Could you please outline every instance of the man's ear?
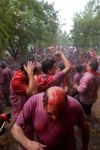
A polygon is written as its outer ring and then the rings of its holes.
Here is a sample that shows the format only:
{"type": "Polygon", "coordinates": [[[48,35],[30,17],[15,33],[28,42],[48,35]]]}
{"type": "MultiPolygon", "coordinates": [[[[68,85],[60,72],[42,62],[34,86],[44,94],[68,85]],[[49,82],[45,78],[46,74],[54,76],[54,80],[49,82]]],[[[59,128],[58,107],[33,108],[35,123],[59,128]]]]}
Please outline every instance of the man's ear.
{"type": "Polygon", "coordinates": [[[45,111],[49,110],[48,109],[47,106],[43,106],[45,111]]]}
{"type": "Polygon", "coordinates": [[[48,106],[44,106],[44,108],[47,112],[48,111],[52,108],[51,107],[50,105],[46,105],[48,106]]]}
{"type": "Polygon", "coordinates": [[[47,106],[47,110],[50,110],[51,108],[49,104],[47,106]]]}

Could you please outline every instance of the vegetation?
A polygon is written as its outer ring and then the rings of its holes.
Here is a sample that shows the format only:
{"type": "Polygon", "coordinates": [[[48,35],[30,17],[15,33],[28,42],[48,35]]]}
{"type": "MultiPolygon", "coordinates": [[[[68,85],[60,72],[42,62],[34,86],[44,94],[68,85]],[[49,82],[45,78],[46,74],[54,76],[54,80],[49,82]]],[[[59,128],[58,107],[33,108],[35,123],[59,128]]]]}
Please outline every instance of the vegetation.
{"type": "Polygon", "coordinates": [[[71,43],[77,47],[77,48],[81,47],[86,49],[90,47],[100,49],[100,8],[99,1],[95,0],[90,0],[87,4],[83,12],[76,13],[73,18],[74,23],[72,31],[70,33],[70,39],[69,36],[66,32],[62,32],[59,26],[60,23],[58,17],[58,12],[54,9],[53,4],[50,4],[47,2],[35,0],[0,0],[0,15],[1,13],[0,22],[0,57],[2,57],[7,49],[16,61],[16,58],[17,54],[27,52],[29,45],[33,46],[34,47],[44,47],[56,44],[63,46],[65,46],[71,43]]]}
{"type": "Polygon", "coordinates": [[[69,40],[69,36],[66,31],[63,32],[59,29],[58,31],[57,42],[56,41],[57,45],[58,45],[66,47],[70,42],[69,40]]]}
{"type": "Polygon", "coordinates": [[[49,45],[55,43],[56,37],[57,36],[58,22],[57,14],[58,12],[54,10],[53,5],[49,4],[47,3],[49,2],[43,2],[45,1],[40,2],[36,0],[9,0],[3,1],[5,0],[0,0],[0,15],[1,13],[0,22],[0,50],[2,54],[5,50],[8,50],[9,52],[13,57],[15,60],[17,54],[20,50],[24,52],[25,51],[27,51],[27,48],[29,44],[31,44],[35,46],[44,46],[49,45]]]}
{"type": "Polygon", "coordinates": [[[75,15],[73,19],[74,23],[73,30],[71,32],[72,36],[72,40],[75,46],[76,44],[76,47],[79,47],[86,48],[86,49],[90,47],[97,49],[100,49],[100,5],[98,1],[96,0],[90,0],[87,4],[83,12],[77,13],[75,15]]]}

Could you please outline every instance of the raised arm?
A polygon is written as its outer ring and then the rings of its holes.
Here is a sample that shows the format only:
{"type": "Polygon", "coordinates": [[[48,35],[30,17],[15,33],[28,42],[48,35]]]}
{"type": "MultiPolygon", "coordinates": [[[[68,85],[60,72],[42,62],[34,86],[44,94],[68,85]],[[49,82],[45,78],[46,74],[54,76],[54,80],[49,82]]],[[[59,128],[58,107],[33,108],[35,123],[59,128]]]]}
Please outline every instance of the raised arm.
{"type": "Polygon", "coordinates": [[[37,93],[37,83],[34,78],[33,73],[33,72],[35,65],[32,61],[28,61],[27,66],[25,65],[24,64],[24,68],[28,75],[29,79],[29,83],[26,93],[28,95],[32,95],[36,93],[37,93]]]}
{"type": "Polygon", "coordinates": [[[55,55],[59,57],[61,57],[61,59],[62,59],[65,66],[66,67],[62,70],[66,75],[67,71],[68,73],[71,68],[71,65],[69,61],[65,56],[64,53],[60,52],[56,52],[55,55]]]}

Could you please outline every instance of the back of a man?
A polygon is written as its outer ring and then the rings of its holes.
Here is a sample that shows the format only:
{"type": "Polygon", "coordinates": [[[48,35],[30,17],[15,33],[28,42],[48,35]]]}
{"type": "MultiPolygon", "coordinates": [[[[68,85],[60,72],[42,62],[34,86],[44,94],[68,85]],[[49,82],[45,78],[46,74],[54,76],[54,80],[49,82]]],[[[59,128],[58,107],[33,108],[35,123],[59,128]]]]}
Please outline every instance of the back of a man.
{"type": "Polygon", "coordinates": [[[94,103],[97,97],[97,93],[99,85],[98,84],[97,80],[95,76],[87,72],[88,73],[85,73],[83,77],[80,81],[80,86],[78,90],[81,91],[79,93],[79,97],[80,101],[84,103],[85,104],[90,104],[94,103]],[[82,92],[81,90],[83,89],[81,88],[86,86],[87,85],[86,89],[82,92]]]}
{"type": "Polygon", "coordinates": [[[29,97],[30,96],[26,95],[26,90],[28,83],[28,78],[23,76],[21,72],[22,71],[16,71],[11,81],[10,87],[11,95],[12,109],[12,114],[15,121],[17,117],[21,110],[22,110],[23,106],[29,97]],[[19,87],[15,85],[19,85],[20,88],[17,88],[19,87]]]}
{"type": "Polygon", "coordinates": [[[69,61],[67,59],[63,53],[60,52],[56,54],[56,56],[62,59],[65,66],[65,67],[62,71],[56,72],[57,68],[58,67],[54,58],[46,58],[42,63],[42,71],[43,73],[35,77],[36,80],[38,84],[38,92],[45,92],[49,87],[54,86],[60,86],[63,81],[63,80],[65,76],[68,72],[70,70],[70,66],[71,66],[69,61]]]}
{"type": "Polygon", "coordinates": [[[35,80],[33,75],[33,71],[35,67],[35,65],[32,61],[28,61],[27,64],[23,63],[22,65],[21,63],[20,69],[16,71],[12,79],[10,84],[11,96],[12,108],[13,112],[12,112],[14,120],[16,120],[16,118],[17,118],[25,103],[31,95],[35,94],[37,91],[37,84],[35,80]]]}
{"type": "Polygon", "coordinates": [[[98,62],[95,60],[90,60],[87,65],[87,71],[81,79],[79,85],[75,84],[74,87],[75,88],[76,88],[78,93],[79,99],[80,102],[83,107],[84,111],[85,111],[86,115],[89,115],[87,116],[91,115],[91,109],[94,102],[96,101],[98,89],[99,87],[98,77],[97,75],[98,73],[96,72],[98,68],[98,62]]]}
{"type": "Polygon", "coordinates": [[[78,64],[80,65],[76,65],[76,72],[74,76],[73,77],[73,82],[79,85],[80,79],[82,78],[83,74],[83,70],[82,65],[78,64]]]}

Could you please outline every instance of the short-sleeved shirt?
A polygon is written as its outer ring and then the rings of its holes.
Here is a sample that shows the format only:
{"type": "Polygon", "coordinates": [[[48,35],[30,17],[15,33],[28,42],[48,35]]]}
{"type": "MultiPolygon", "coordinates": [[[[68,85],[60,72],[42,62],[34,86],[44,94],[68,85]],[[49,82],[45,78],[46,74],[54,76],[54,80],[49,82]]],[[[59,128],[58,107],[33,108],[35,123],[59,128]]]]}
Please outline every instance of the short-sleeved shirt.
{"type": "Polygon", "coordinates": [[[89,105],[93,104],[93,101],[94,103],[97,97],[97,94],[99,86],[97,79],[98,78],[89,72],[85,72],[87,73],[84,73],[84,75],[81,79],[79,85],[77,89],[79,97],[80,102],[83,102],[81,103],[89,105]]]}
{"type": "Polygon", "coordinates": [[[85,115],[81,106],[75,99],[69,96],[67,96],[68,101],[66,104],[66,110],[64,114],[61,118],[57,120],[53,120],[44,109],[43,106],[43,101],[42,103],[44,93],[39,93],[41,94],[37,94],[31,97],[25,104],[22,111],[21,112],[16,121],[16,124],[22,127],[27,127],[28,123],[32,124],[33,131],[32,132],[32,129],[30,135],[33,132],[33,140],[34,138],[34,133],[35,133],[37,141],[47,146],[47,147],[43,149],[48,150],[67,150],[65,149],[72,150],[76,150],[76,143],[74,129],[74,125],[78,125],[81,126],[83,125],[85,120],[86,120],[85,115]]]}
{"type": "Polygon", "coordinates": [[[23,106],[28,99],[30,97],[26,95],[26,91],[28,86],[28,78],[23,75],[22,72],[18,71],[17,70],[13,77],[11,81],[10,87],[11,95],[11,100],[13,112],[12,113],[15,121],[17,117],[21,110],[22,110],[23,106]]]}

